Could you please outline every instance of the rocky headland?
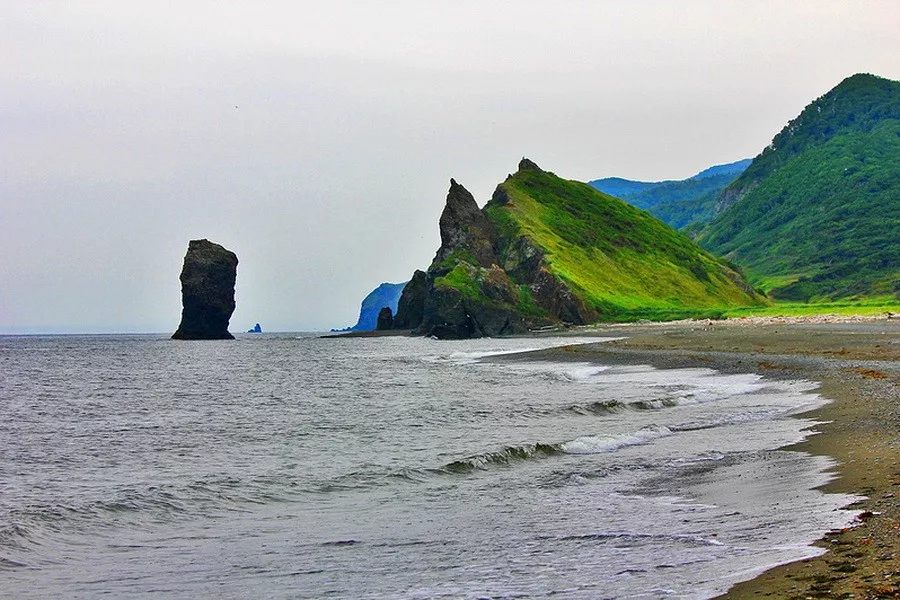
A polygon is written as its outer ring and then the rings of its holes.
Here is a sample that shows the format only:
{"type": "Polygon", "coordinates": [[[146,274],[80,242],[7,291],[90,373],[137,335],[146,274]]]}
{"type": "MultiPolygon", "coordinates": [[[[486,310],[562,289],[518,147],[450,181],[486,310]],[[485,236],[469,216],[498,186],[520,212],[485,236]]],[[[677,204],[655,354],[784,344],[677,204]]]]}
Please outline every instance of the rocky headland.
{"type": "Polygon", "coordinates": [[[765,303],[735,269],[697,247],[686,237],[639,210],[582,183],[560,179],[525,157],[519,164],[517,172],[498,185],[489,202],[481,210],[472,194],[452,178],[439,225],[441,244],[427,271],[416,271],[399,299],[393,328],[444,339],[452,339],[519,334],[544,327],[582,325],[602,320],[628,320],[640,311],[711,309],[765,303]]]}

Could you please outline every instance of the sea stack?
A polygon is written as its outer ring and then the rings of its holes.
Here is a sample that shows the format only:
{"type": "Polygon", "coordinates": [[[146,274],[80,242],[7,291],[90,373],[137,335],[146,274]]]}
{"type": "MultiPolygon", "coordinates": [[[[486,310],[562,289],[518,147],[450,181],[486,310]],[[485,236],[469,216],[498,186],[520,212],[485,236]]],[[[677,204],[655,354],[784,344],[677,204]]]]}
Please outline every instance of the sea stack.
{"type": "Polygon", "coordinates": [[[182,286],[182,301],[183,307],[181,323],[171,338],[187,340],[235,339],[228,331],[229,320],[235,308],[234,294],[238,259],[234,253],[215,243],[203,239],[190,241],[180,278],[182,286]]]}
{"type": "Polygon", "coordinates": [[[376,330],[380,331],[393,329],[394,323],[394,317],[391,308],[387,306],[381,308],[377,317],[376,330]]]}

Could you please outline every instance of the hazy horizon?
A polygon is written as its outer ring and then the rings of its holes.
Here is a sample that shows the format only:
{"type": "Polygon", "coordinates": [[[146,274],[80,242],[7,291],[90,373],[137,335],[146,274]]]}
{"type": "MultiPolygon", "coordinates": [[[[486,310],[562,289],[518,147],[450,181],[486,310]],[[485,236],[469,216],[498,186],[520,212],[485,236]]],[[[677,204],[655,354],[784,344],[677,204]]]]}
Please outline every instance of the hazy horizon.
{"type": "Polygon", "coordinates": [[[845,78],[860,71],[900,80],[899,6],[891,2],[683,2],[570,2],[551,8],[540,2],[363,2],[249,4],[188,1],[172,9],[144,2],[24,3],[0,1],[5,17],[0,26],[2,109],[0,239],[0,333],[173,332],[181,319],[180,270],[189,239],[207,238],[235,252],[240,260],[231,332],[245,331],[259,321],[265,331],[320,331],[355,324],[362,298],[382,282],[401,282],[428,265],[439,243],[438,220],[451,176],[472,191],[481,205],[524,155],[564,178],[586,181],[611,176],[648,181],[686,178],[708,167],[756,156],[790,119],[845,78]]]}

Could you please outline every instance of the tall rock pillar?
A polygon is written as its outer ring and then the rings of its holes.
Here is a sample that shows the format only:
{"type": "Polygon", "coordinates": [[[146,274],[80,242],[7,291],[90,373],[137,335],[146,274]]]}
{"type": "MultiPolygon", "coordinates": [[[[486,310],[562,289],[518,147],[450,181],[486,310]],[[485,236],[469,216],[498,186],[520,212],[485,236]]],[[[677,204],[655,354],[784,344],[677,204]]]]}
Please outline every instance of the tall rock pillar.
{"type": "Polygon", "coordinates": [[[221,246],[205,239],[190,241],[180,278],[182,286],[182,301],[183,307],[181,323],[171,338],[192,340],[205,339],[235,339],[228,331],[229,320],[235,308],[235,285],[238,260],[235,254],[221,246]]]}

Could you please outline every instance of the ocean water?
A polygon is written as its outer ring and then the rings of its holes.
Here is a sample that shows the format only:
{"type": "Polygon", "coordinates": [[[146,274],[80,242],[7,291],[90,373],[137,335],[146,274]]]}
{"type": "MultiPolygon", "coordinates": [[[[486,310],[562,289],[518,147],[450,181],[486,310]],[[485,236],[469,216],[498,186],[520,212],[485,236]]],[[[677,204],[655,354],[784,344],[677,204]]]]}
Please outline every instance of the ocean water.
{"type": "Polygon", "coordinates": [[[162,336],[94,336],[0,337],[0,596],[13,598],[186,597],[253,598],[708,598],[772,565],[818,554],[809,544],[830,529],[850,525],[854,513],[841,509],[855,499],[814,489],[829,480],[830,459],[778,449],[813,433],[816,422],[793,415],[824,403],[808,382],[772,382],[755,375],[725,375],[702,369],[657,370],[650,367],[490,360],[497,354],[591,341],[574,339],[439,341],[418,338],[320,339],[313,336],[263,334],[220,342],[174,342],[162,336]]]}

